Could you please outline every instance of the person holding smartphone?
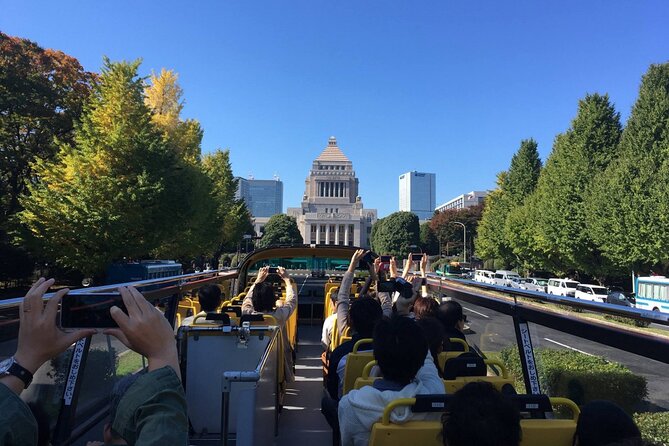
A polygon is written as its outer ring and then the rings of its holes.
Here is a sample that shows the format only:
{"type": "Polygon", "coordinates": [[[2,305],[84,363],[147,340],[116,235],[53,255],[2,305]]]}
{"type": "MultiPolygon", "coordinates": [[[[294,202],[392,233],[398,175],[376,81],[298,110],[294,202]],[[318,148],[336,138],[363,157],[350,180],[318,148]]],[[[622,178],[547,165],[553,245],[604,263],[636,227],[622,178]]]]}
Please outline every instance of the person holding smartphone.
{"type": "MultiPolygon", "coordinates": [[[[148,372],[137,379],[120,402],[117,415],[112,422],[113,429],[129,443],[141,446],[150,445],[185,445],[188,440],[188,425],[185,396],[181,382],[176,347],[171,326],[160,311],[153,306],[135,288],[123,288],[119,289],[127,310],[127,314],[117,307],[111,307],[111,316],[119,326],[103,332],[116,337],[129,348],[148,358],[148,372]]],[[[43,296],[55,280],[42,278],[35,282],[20,304],[18,345],[14,356],[0,363],[0,438],[4,445],[34,445],[37,441],[37,424],[27,405],[20,399],[20,394],[31,383],[33,374],[47,361],[57,356],[78,340],[96,333],[96,329],[77,329],[66,332],[57,327],[56,318],[60,301],[69,290],[61,289],[44,305],[43,296]]]]}

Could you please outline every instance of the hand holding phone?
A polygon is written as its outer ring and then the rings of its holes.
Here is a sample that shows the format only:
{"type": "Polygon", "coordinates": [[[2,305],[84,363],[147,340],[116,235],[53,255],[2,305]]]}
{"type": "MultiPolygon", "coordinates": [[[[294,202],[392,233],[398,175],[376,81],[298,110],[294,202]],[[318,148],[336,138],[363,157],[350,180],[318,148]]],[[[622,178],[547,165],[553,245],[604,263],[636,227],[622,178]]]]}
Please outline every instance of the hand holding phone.
{"type": "Polygon", "coordinates": [[[419,262],[422,260],[423,256],[423,254],[421,253],[412,253],[411,256],[411,261],[414,262],[419,262]]]}

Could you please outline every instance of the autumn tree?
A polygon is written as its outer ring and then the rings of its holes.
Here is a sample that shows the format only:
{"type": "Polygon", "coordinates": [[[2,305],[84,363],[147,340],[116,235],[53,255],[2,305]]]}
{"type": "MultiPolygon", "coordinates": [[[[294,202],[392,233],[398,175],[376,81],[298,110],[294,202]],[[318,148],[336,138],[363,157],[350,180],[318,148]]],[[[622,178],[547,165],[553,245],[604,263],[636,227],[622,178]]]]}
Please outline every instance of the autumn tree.
{"type": "Polygon", "coordinates": [[[262,248],[274,245],[282,245],[303,244],[304,242],[296,222],[295,218],[284,214],[276,214],[271,217],[265,225],[264,232],[258,246],[262,248]]]}
{"type": "Polygon", "coordinates": [[[183,163],[168,146],[152,122],[150,109],[144,104],[144,82],[137,74],[139,61],[114,63],[106,59],[99,80],[85,106],[80,125],[76,123],[73,142],[60,142],[57,155],[53,161],[38,159],[31,165],[40,182],[29,186],[29,193],[21,201],[25,208],[20,214],[21,221],[27,226],[47,254],[56,259],[58,263],[88,273],[100,272],[111,262],[124,257],[140,259],[172,237],[178,226],[173,224],[173,217],[189,214],[179,207],[189,205],[182,192],[189,187],[183,183],[183,163]]]}
{"type": "Polygon", "coordinates": [[[472,250],[471,251],[472,242],[476,237],[480,220],[481,221],[484,205],[477,205],[466,208],[458,209],[449,209],[441,211],[435,213],[429,223],[433,233],[438,242],[442,247],[442,251],[446,251],[450,254],[463,254],[464,242],[464,232],[462,226],[453,222],[458,222],[464,224],[467,232],[467,251],[471,256],[472,250]]]}
{"type": "Polygon", "coordinates": [[[430,254],[437,254],[439,250],[439,240],[434,232],[431,227],[430,222],[425,222],[420,225],[420,246],[423,252],[430,254]]]}
{"type": "Polygon", "coordinates": [[[633,270],[645,273],[653,271],[666,273],[669,266],[669,218],[669,142],[669,63],[651,65],[642,79],[638,96],[621,137],[618,157],[596,180],[586,204],[586,222],[590,236],[607,258],[626,271],[633,270]]]}
{"type": "Polygon", "coordinates": [[[420,241],[420,230],[418,217],[414,214],[410,212],[401,211],[393,213],[386,217],[378,220],[373,226],[371,234],[371,246],[373,251],[380,254],[389,254],[398,257],[405,257],[411,251],[410,247],[419,245],[420,241]]]}

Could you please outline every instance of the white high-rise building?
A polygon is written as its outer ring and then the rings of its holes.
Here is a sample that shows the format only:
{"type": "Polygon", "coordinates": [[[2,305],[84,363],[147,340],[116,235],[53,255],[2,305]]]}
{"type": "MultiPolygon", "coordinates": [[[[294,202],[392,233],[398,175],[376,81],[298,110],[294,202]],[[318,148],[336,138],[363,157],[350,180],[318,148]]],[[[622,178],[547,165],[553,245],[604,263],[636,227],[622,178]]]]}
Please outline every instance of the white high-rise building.
{"type": "Polygon", "coordinates": [[[471,191],[471,192],[460,195],[437,207],[434,211],[441,211],[449,209],[461,209],[470,207],[482,204],[485,198],[488,194],[488,191],[471,191]]]}
{"type": "Polygon", "coordinates": [[[403,174],[399,176],[399,210],[411,212],[417,215],[420,220],[426,220],[431,218],[434,212],[436,201],[436,175],[433,173],[428,173],[412,171],[403,174]]]}

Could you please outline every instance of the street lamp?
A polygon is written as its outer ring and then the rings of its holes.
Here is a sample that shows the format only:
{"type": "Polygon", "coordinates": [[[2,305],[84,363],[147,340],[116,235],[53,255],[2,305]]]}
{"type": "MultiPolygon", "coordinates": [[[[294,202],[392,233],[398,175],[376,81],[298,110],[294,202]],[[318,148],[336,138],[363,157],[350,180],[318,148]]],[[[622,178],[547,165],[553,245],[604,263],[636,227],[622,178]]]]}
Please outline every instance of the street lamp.
{"type": "Polygon", "coordinates": [[[461,225],[463,228],[463,263],[467,263],[466,252],[466,227],[463,223],[456,221],[452,221],[448,223],[451,223],[461,225]]]}

